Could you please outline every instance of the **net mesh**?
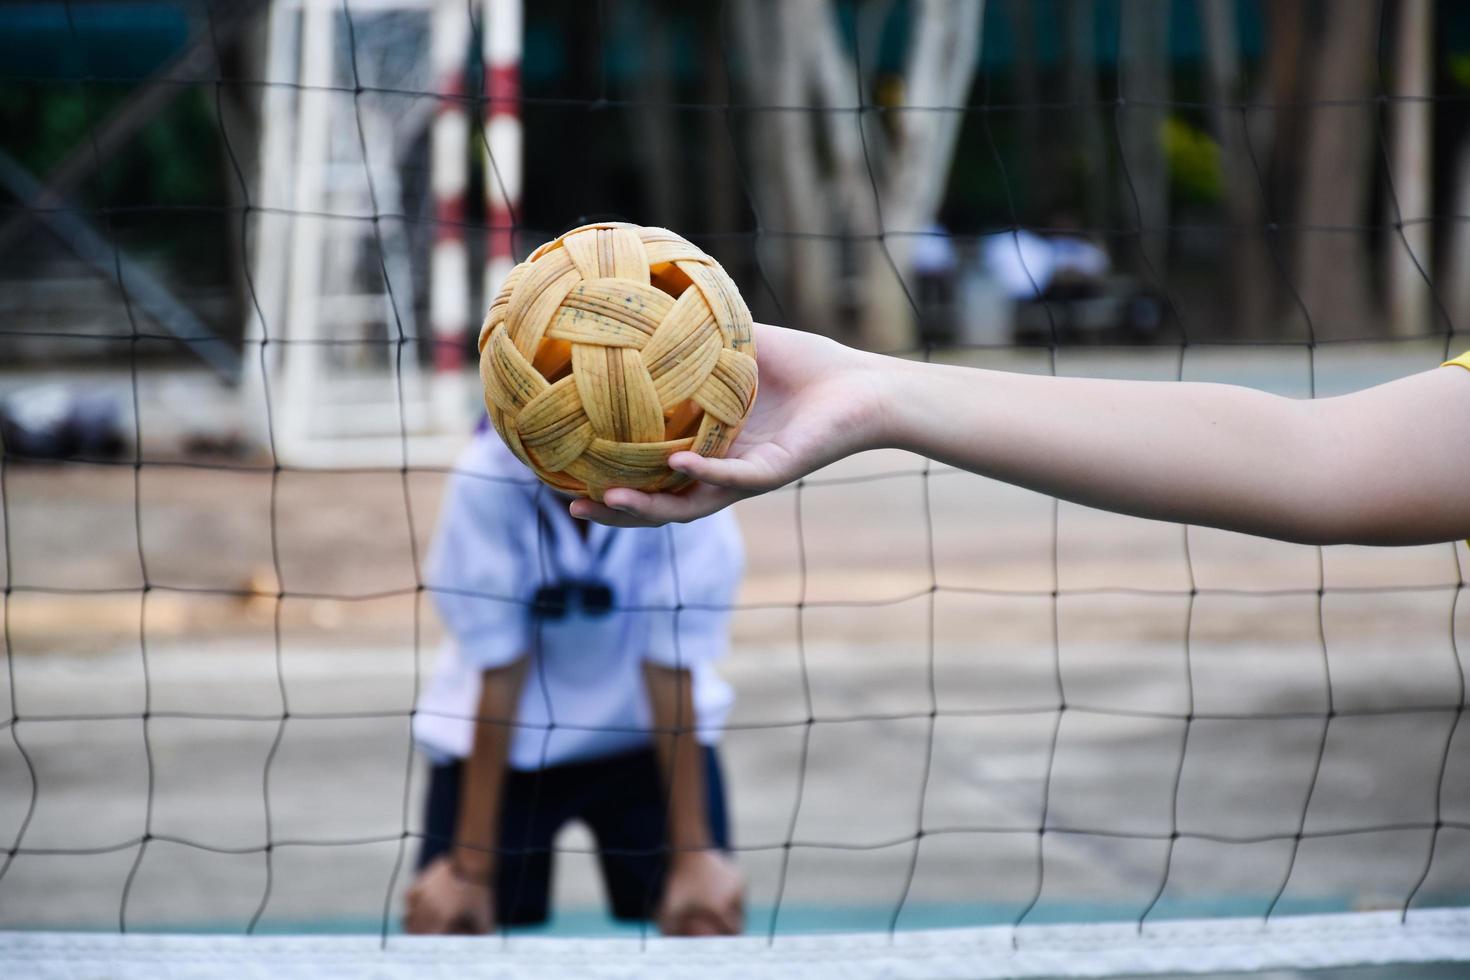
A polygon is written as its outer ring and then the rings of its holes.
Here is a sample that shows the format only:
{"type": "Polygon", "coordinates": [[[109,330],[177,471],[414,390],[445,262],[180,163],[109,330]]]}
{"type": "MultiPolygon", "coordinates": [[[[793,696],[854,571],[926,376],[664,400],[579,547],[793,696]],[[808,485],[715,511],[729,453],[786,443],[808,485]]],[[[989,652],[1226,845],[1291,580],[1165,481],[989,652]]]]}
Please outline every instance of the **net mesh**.
{"type": "MultiPolygon", "coordinates": [[[[498,234],[517,257],[558,231],[606,215],[636,178],[648,211],[706,222],[677,229],[723,259],[761,317],[796,323],[814,309],[808,274],[843,285],[823,298],[841,310],[862,279],[882,281],[923,340],[891,354],[1049,372],[1240,380],[1312,398],[1430,365],[1457,352],[1453,286],[1435,274],[1416,229],[1452,252],[1464,215],[1404,207],[1393,136],[1415,106],[1435,110],[1438,143],[1464,136],[1452,85],[1404,94],[1393,49],[1411,4],[1380,3],[1363,27],[1375,70],[1362,86],[1220,101],[1201,80],[1170,87],[1185,4],[1081,4],[1088,56],[1110,66],[1053,99],[1039,23],[1076,24],[1058,5],[974,4],[978,64],[960,102],[893,90],[923,38],[919,5],[740,1],[698,14],[656,2],[541,5],[528,11],[522,91],[499,90],[492,69],[466,93],[433,86],[423,68],[425,8],[345,1],[273,7],[301,33],[314,12],[337,26],[329,65],[304,55],[286,78],[244,55],[239,24],[264,23],[267,6],[189,3],[199,57],[181,57],[146,79],[199,94],[217,140],[168,152],[218,157],[226,203],[131,194],[116,173],[129,161],[103,122],[141,78],[97,64],[98,6],[55,6],[69,65],[63,71],[7,70],[14,93],[66,93],[87,120],[67,195],[9,180],[8,221],[43,223],[115,285],[118,315],[100,330],[17,317],[5,341],[74,345],[66,355],[123,364],[130,455],[43,459],[15,442],[0,457],[9,746],[0,774],[9,801],[0,887],[10,926],[100,926],[19,910],[45,899],[54,909],[84,893],[115,896],[111,928],[139,929],[138,891],[180,888],[142,927],[193,925],[184,875],[192,852],[217,857],[238,900],[212,903],[206,925],[226,919],[246,934],[302,927],[302,915],[272,918],[306,853],[368,865],[382,944],[395,929],[420,830],[411,724],[434,630],[421,571],[427,521],[450,468],[415,450],[414,384],[446,348],[463,357],[464,334],[432,334],[423,313],[435,283],[416,256],[449,230],[474,258],[492,258],[498,234]],[[313,370],[379,370],[389,386],[377,390],[395,422],[393,464],[343,466],[288,459],[279,442],[288,387],[281,349],[318,348],[313,370]],[[233,368],[257,392],[265,461],[149,452],[151,414],[168,431],[160,367],[179,344],[233,368]],[[257,255],[303,222],[348,227],[361,240],[342,281],[375,283],[372,327],[294,336],[257,255]],[[355,164],[323,163],[323,182],[358,187],[359,206],[317,214],[294,206],[254,175],[268,153],[242,116],[249,102],[320,99],[355,164]],[[1030,343],[945,329],[914,253],[932,238],[1015,256],[1030,343]],[[1422,314],[1391,332],[1339,321],[1302,282],[1315,239],[1373,240],[1377,256],[1404,255],[1422,314]],[[150,225],[220,246],[242,289],[243,339],[171,314],[152,277],[123,244],[147,245],[150,225]],[[1032,236],[1053,231],[1096,239],[1132,275],[1129,309],[1145,347],[1087,344],[1080,305],[1037,272],[1032,236]],[[1282,161],[1347,132],[1383,220],[1303,219],[1283,196],[1282,161]],[[24,651],[78,616],[130,618],[137,703],[24,651]],[[180,549],[202,556],[210,508],[238,480],[267,527],[257,579],[243,585],[180,574],[180,549]],[[1225,277],[1199,253],[1249,238],[1281,299],[1280,330],[1231,333],[1197,279],[1225,277]],[[486,164],[466,179],[483,214],[431,204],[424,138],[412,140],[442,106],[460,107],[486,164]],[[954,121],[955,173],[937,177],[948,218],[963,231],[936,230],[904,194],[902,142],[954,121]],[[65,764],[101,743],[140,741],[141,811],[109,819],[106,795],[65,764]],[[293,538],[345,506],[349,527],[376,539],[365,561],[389,575],[322,574],[293,538]],[[219,780],[218,800],[259,808],[258,839],[213,834],[208,807],[181,824],[170,766],[219,780]],[[829,62],[844,70],[786,87],[791,55],[759,46],[796,11],[840,46],[829,62]],[[327,812],[333,785],[327,771],[370,757],[357,803],[390,807],[391,822],[338,813],[346,834],[300,819],[319,780],[327,812]],[[407,652],[324,665],[298,648],[326,642],[346,619],[378,615],[407,652]],[[839,219],[794,223],[799,183],[784,198],[768,189],[783,152],[791,168],[816,160],[839,219]],[[1216,200],[1239,194],[1248,212],[1189,206],[1190,119],[1214,129],[1216,200]],[[155,552],[171,482],[201,479],[203,524],[155,552]],[[66,494],[110,486],[104,526],[72,536],[37,531],[69,520],[66,494]],[[1045,201],[1031,173],[1049,154],[1102,160],[1103,176],[1048,174],[1080,190],[1045,201]],[[527,129],[525,201],[518,199],[521,163],[495,159],[496,108],[512,107],[527,129]],[[248,607],[241,659],[216,655],[202,619],[248,607]],[[391,536],[351,518],[351,507],[327,501],[358,492],[401,512],[391,536]],[[199,708],[202,661],[241,688],[269,688],[199,708]],[[187,758],[180,745],[237,738],[249,764],[187,758]],[[701,39],[720,60],[681,77],[674,38],[701,39]],[[69,574],[89,561],[113,569],[120,540],[133,565],[123,584],[69,574]],[[1172,184],[1137,151],[1140,127],[1171,149],[1172,184]],[[322,694],[340,671],[384,674],[381,687],[322,694]],[[554,146],[575,125],[593,151],[568,164],[554,146]],[[618,134],[637,132],[645,177],[631,176],[618,134]],[[100,808],[94,820],[64,821],[54,807],[100,808]],[[537,59],[565,58],[562,75],[536,75],[537,59]],[[1274,146],[1262,145],[1260,118],[1275,118],[1274,146]]],[[[812,927],[875,930],[891,940],[917,925],[998,923],[1017,949],[1039,923],[1121,920],[1139,937],[1160,923],[1194,912],[1241,916],[1265,928],[1290,912],[1387,908],[1375,936],[1411,929],[1422,906],[1460,906],[1470,865],[1464,666],[1456,634],[1464,588],[1460,545],[1408,550],[1407,556],[1248,542],[1212,531],[1109,518],[897,454],[839,466],[742,511],[761,587],[746,590],[735,618],[760,666],[735,672],[745,705],[724,738],[739,808],[734,849],[752,877],[750,929],[774,949],[812,927]],[[866,898],[848,919],[812,916],[866,898]]],[[[1249,4],[1224,7],[1227,27],[1278,44],[1283,23],[1249,4]]],[[[825,322],[864,341],[864,308],[825,322]]],[[[590,864],[593,847],[562,841],[556,852],[590,864]]],[[[1341,10],[1313,8],[1304,23],[1323,29],[1341,10]]],[[[485,7],[455,8],[481,36],[485,7]]],[[[1459,22],[1447,4],[1434,9],[1449,27],[1459,22]]]]}

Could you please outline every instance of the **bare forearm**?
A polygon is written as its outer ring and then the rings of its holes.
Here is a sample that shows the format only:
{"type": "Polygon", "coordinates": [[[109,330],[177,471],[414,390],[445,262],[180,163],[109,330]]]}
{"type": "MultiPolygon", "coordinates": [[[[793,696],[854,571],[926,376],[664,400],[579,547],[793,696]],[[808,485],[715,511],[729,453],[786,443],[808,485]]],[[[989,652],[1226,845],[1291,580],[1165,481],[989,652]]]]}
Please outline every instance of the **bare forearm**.
{"type": "Polygon", "coordinates": [[[1470,409],[1470,380],[1453,370],[1432,371],[1336,398],[1300,401],[1232,385],[1060,378],[927,365],[887,365],[873,430],[876,444],[906,448],[951,465],[1082,504],[1146,518],[1212,526],[1298,542],[1396,544],[1451,540],[1470,530],[1463,486],[1463,455],[1450,451],[1465,420],[1447,408],[1470,409]],[[1423,404],[1443,407],[1426,413],[1423,404]]]}
{"type": "Polygon", "coordinates": [[[893,372],[895,384],[888,401],[883,441],[964,469],[1090,506],[1156,519],[1206,524],[1279,537],[1301,532],[1300,484],[1307,474],[1304,404],[1250,389],[1222,385],[1059,378],[915,364],[893,372]]]}
{"type": "Polygon", "coordinates": [[[452,854],[456,869],[466,876],[486,881],[494,874],[501,797],[513,727],[526,661],[522,661],[509,667],[484,672],[472,750],[461,769],[459,808],[456,821],[455,847],[452,854]]]}
{"type": "Polygon", "coordinates": [[[669,794],[669,827],[670,845],[676,855],[711,848],[706,802],[704,760],[695,732],[696,723],[692,695],[692,678],[690,672],[646,664],[645,677],[649,691],[655,734],[654,739],[665,785],[669,794]]]}

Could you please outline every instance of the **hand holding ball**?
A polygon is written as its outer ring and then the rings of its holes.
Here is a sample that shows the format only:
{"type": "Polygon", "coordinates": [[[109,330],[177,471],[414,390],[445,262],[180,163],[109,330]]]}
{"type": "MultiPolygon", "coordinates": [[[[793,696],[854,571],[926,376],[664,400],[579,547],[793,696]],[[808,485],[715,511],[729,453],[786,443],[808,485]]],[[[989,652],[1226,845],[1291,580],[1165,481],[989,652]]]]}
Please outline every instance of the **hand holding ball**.
{"type": "Polygon", "coordinates": [[[757,371],[749,310],[720,264],[681,237],[663,229],[609,223],[583,226],[541,246],[510,273],[491,306],[479,337],[481,375],[489,418],[510,449],[545,482],[558,489],[600,501],[606,487],[621,486],[654,492],[678,490],[690,481],[665,465],[670,454],[688,449],[705,456],[723,456],[744,423],[756,394],[757,371]]]}

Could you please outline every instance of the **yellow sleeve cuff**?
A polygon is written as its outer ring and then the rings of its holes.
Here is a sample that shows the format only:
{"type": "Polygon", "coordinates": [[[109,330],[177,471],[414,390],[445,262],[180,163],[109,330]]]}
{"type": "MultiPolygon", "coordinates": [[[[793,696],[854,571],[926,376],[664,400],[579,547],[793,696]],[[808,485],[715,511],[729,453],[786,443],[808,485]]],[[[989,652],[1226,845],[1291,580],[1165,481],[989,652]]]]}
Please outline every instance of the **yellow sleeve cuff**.
{"type": "Polygon", "coordinates": [[[1468,351],[1455,358],[1446,361],[1440,366],[1456,366],[1470,370],[1470,351],[1468,351]]]}

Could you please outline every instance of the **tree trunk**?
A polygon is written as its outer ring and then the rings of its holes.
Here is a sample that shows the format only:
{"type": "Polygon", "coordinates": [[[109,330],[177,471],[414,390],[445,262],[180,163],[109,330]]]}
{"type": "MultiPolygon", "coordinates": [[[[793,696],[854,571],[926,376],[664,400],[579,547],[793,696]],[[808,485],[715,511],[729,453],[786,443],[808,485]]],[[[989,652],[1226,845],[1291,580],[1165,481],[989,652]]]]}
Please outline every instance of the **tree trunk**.
{"type": "Polygon", "coordinates": [[[1391,195],[1386,202],[1385,279],[1390,332],[1401,337],[1423,334],[1429,330],[1430,287],[1425,277],[1431,267],[1431,241],[1430,206],[1433,154],[1431,93],[1433,64],[1432,47],[1432,9],[1429,0],[1400,0],[1391,94],[1407,101],[1391,101],[1385,107],[1391,140],[1391,195]]]}
{"type": "Polygon", "coordinates": [[[1020,107],[1017,114],[1020,134],[1021,165],[1026,173],[1036,175],[1036,187],[1048,187],[1052,182],[1052,169],[1040,152],[1040,118],[1041,86],[1038,69],[1035,24],[1036,13],[1030,0],[1008,0],[1007,13],[1015,43],[1012,55],[1012,77],[1020,107]]]}
{"type": "Polygon", "coordinates": [[[648,212],[639,218],[644,223],[674,228],[682,227],[678,193],[684,182],[679,179],[680,165],[679,135],[672,105],[674,101],[670,60],[672,49],[668,25],[668,11],[655,9],[639,26],[644,61],[636,75],[635,92],[640,105],[630,107],[626,110],[641,151],[641,167],[648,212]]]}
{"type": "MultiPolygon", "coordinates": [[[[702,114],[700,131],[704,142],[704,177],[701,193],[704,227],[716,235],[706,245],[706,250],[729,269],[737,269],[746,256],[734,235],[740,231],[739,207],[740,183],[736,170],[738,162],[730,128],[730,117],[724,112],[709,111],[702,114]]],[[[727,104],[731,99],[727,77],[722,65],[720,11],[704,10],[700,19],[700,40],[705,66],[701,100],[709,105],[727,104]]]]}
{"type": "Polygon", "coordinates": [[[1447,284],[1448,296],[1447,301],[1453,329],[1460,331],[1470,330],[1470,135],[1462,141],[1457,161],[1456,180],[1457,188],[1452,212],[1453,220],[1440,282],[1447,284]]]}
{"type": "MultiPolygon", "coordinates": [[[[836,306],[839,266],[830,210],[826,205],[829,189],[822,182],[814,139],[814,121],[811,113],[787,109],[775,112],[777,138],[774,145],[783,200],[779,227],[784,231],[789,259],[791,314],[800,328],[830,335],[836,331],[838,320],[836,306]]],[[[785,0],[778,7],[779,37],[774,38],[775,105],[794,108],[809,104],[811,88],[806,77],[810,67],[811,39],[827,29],[821,20],[827,12],[818,0],[785,0]]]]}
{"type": "Polygon", "coordinates": [[[731,20],[740,61],[738,71],[744,103],[762,108],[738,116],[744,128],[742,139],[751,178],[752,203],[762,234],[755,240],[754,259],[770,283],[776,308],[770,312],[788,325],[823,333],[830,331],[820,312],[809,309],[816,304],[799,293],[800,285],[811,275],[812,259],[792,230],[812,221],[799,193],[793,195],[792,184],[809,191],[816,178],[799,170],[800,160],[789,159],[802,144],[789,113],[771,107],[798,104],[801,88],[793,61],[798,55],[786,32],[785,12],[769,0],[750,0],[730,5],[731,20]],[[791,210],[794,195],[797,214],[791,210]]]}
{"type": "Polygon", "coordinates": [[[1229,229],[1230,277],[1219,284],[1222,307],[1231,318],[1226,332],[1239,337],[1257,339],[1274,335],[1275,286],[1278,278],[1265,243],[1262,188],[1252,161],[1246,117],[1236,106],[1241,100],[1240,58],[1234,4],[1221,0],[1199,0],[1204,34],[1208,92],[1212,125],[1220,146],[1224,185],[1224,208],[1229,229]]]}
{"type": "Polygon", "coordinates": [[[1334,4],[1326,22],[1310,83],[1304,147],[1306,156],[1301,174],[1296,255],[1297,286],[1319,339],[1375,336],[1379,334],[1367,280],[1368,270],[1361,227],[1367,217],[1372,168],[1370,139],[1374,129],[1373,109],[1356,102],[1367,98],[1377,11],[1373,3],[1334,4]]]}
{"type": "Polygon", "coordinates": [[[1137,207],[1133,217],[1139,226],[1140,272],[1157,287],[1166,282],[1169,207],[1169,176],[1162,135],[1166,115],[1163,105],[1171,96],[1169,59],[1170,3],[1122,3],[1120,10],[1119,88],[1125,103],[1120,110],[1119,129],[1124,168],[1122,192],[1125,212],[1137,207]]]}
{"type": "Polygon", "coordinates": [[[894,150],[879,190],[884,230],[910,233],[885,238],[886,254],[870,255],[870,268],[880,259],[884,266],[874,269],[867,278],[875,287],[861,320],[860,341],[871,349],[900,349],[912,346],[915,336],[915,310],[901,276],[908,276],[913,237],[933,223],[943,199],[964,114],[960,109],[966,102],[977,70],[985,3],[981,0],[920,0],[905,65],[904,110],[899,116],[894,150]]]}
{"type": "Polygon", "coordinates": [[[1079,142],[1073,151],[1073,158],[1080,171],[1082,190],[1086,213],[1080,216],[1091,229],[1108,227],[1110,192],[1108,156],[1103,133],[1096,64],[1095,33],[1096,14],[1094,0],[1073,0],[1063,5],[1067,36],[1067,95],[1077,106],[1073,113],[1079,142]]]}
{"type": "Polygon", "coordinates": [[[1257,101],[1271,106],[1251,115],[1249,135],[1257,162],[1267,171],[1268,193],[1267,211],[1272,214],[1271,200],[1291,198],[1298,183],[1303,140],[1302,109],[1296,104],[1305,96],[1303,64],[1308,55],[1303,49],[1307,12],[1302,0],[1275,0],[1267,5],[1269,48],[1261,95],[1257,101]]]}
{"type": "Polygon", "coordinates": [[[1263,245],[1270,265],[1262,287],[1268,298],[1270,339],[1308,336],[1308,327],[1298,303],[1290,300],[1295,286],[1289,275],[1292,239],[1279,226],[1290,225],[1296,215],[1296,191],[1303,153],[1302,111],[1297,104],[1304,98],[1303,41],[1306,29],[1306,9],[1302,0],[1276,0],[1266,6],[1268,43],[1264,68],[1254,98],[1255,107],[1246,111],[1245,133],[1252,164],[1262,188],[1263,245]]]}
{"type": "MultiPolygon", "coordinates": [[[[913,345],[913,316],[898,272],[907,272],[910,235],[931,223],[942,199],[967,96],[976,70],[984,0],[916,0],[903,83],[903,102],[894,115],[891,139],[866,105],[872,82],[865,75],[873,69],[877,51],[860,50],[854,60],[830,0],[790,0],[761,4],[752,0],[735,6],[748,90],[759,105],[783,107],[752,114],[760,130],[750,132],[754,181],[765,227],[773,232],[770,253],[780,253],[787,318],[803,328],[831,333],[850,311],[857,343],[872,349],[902,349],[913,345]]],[[[878,34],[871,16],[858,33],[878,34]]]]}

